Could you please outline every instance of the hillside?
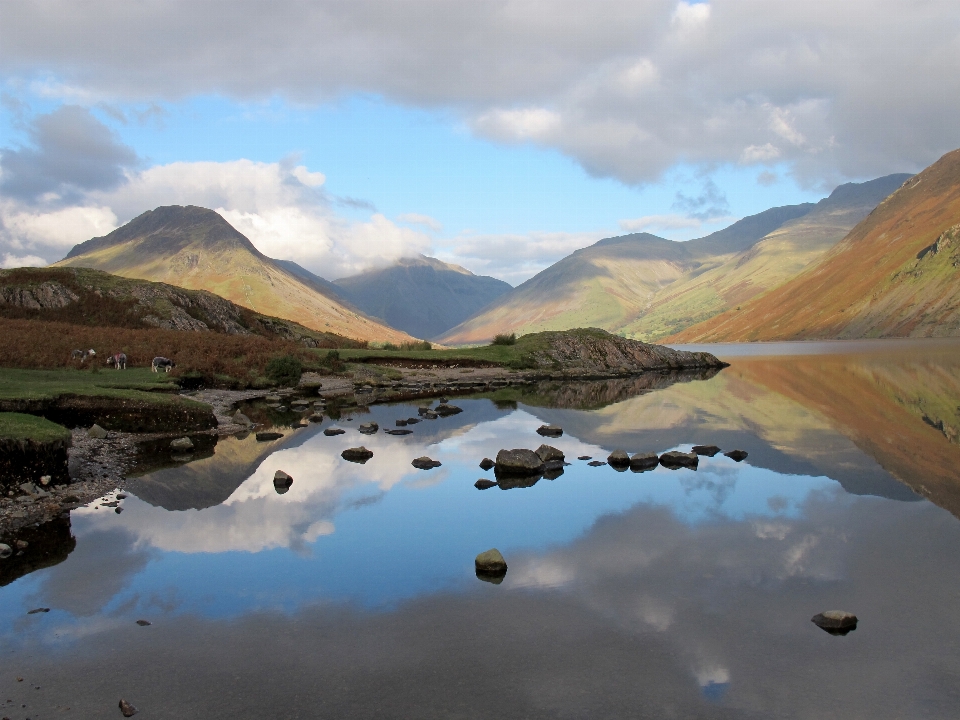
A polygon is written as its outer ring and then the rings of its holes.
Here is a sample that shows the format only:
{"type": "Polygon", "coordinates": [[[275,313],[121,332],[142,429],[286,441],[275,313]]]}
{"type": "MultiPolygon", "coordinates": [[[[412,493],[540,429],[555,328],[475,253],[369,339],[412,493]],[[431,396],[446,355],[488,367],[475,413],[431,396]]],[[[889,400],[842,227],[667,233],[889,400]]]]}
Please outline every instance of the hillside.
{"type": "Polygon", "coordinates": [[[909,181],[888,198],[820,260],[787,283],[739,307],[674,335],[672,342],[877,337],[960,335],[960,288],[956,269],[960,266],[960,150],[949,153],[909,181]]]}
{"type": "Polygon", "coordinates": [[[383,325],[343,305],[331,292],[325,293],[320,285],[305,281],[258,251],[251,242],[214,211],[194,206],[165,206],[146,212],[106,236],[92,239],[76,246],[56,266],[93,268],[125,277],[162,282],[189,289],[206,290],[259,313],[291,320],[312,329],[362,340],[406,342],[412,339],[406,334],[383,325]]]}
{"type": "Polygon", "coordinates": [[[366,314],[381,319],[391,326],[420,338],[433,338],[462,322],[512,289],[509,284],[491,277],[475,275],[464,268],[421,255],[414,258],[402,258],[391,266],[336,280],[334,286],[341,295],[366,314]]]}
{"type": "Polygon", "coordinates": [[[684,242],[670,241],[645,232],[607,239],[575,252],[524,283],[479,314],[443,335],[439,341],[449,344],[478,343],[504,332],[524,333],[552,329],[592,326],[644,339],[653,339],[667,334],[663,327],[673,328],[694,323],[693,319],[722,311],[726,307],[722,292],[709,289],[698,297],[685,297],[648,323],[643,319],[652,304],[679,281],[699,290],[696,278],[736,262],[767,236],[816,210],[819,206],[811,203],[773,208],[743,219],[726,228],[699,239],[684,242]]]}

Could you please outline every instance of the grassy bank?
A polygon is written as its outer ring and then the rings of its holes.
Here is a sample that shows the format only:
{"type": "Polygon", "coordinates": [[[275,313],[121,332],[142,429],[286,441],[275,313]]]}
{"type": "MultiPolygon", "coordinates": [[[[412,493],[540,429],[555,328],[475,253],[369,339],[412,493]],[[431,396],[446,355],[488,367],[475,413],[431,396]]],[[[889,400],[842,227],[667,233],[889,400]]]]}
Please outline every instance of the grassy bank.
{"type": "Polygon", "coordinates": [[[41,443],[60,442],[66,442],[70,440],[71,434],[67,428],[37,416],[19,413],[6,413],[0,412],[0,441],[10,440],[15,441],[28,440],[41,443]]]}
{"type": "MultiPolygon", "coordinates": [[[[343,349],[338,351],[340,358],[346,362],[375,363],[388,364],[392,362],[404,361],[446,365],[465,364],[491,365],[521,369],[531,367],[529,357],[531,353],[547,349],[550,344],[550,337],[557,333],[536,333],[516,338],[513,344],[493,344],[471,348],[390,350],[373,348],[359,349],[343,349]]],[[[327,351],[318,351],[319,357],[325,355],[327,351]]],[[[565,331],[570,333],[583,332],[578,330],[565,331]]]]}
{"type": "Polygon", "coordinates": [[[13,368],[0,368],[0,400],[52,400],[65,395],[96,396],[146,401],[161,404],[174,401],[168,394],[178,390],[178,386],[170,381],[166,375],[155,373],[145,368],[135,368],[124,371],[104,370],[97,372],[68,368],[49,370],[32,370],[13,368]]]}

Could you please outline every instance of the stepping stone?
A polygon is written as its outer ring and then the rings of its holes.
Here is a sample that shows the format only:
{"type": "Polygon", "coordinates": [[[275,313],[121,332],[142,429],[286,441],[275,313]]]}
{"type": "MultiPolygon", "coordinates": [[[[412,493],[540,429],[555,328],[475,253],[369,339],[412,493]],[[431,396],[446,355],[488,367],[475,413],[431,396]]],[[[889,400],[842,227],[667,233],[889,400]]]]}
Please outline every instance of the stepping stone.
{"type": "Polygon", "coordinates": [[[385,430],[386,434],[397,436],[403,436],[408,435],[413,433],[413,431],[406,429],[389,429],[385,430]]]}
{"type": "Polygon", "coordinates": [[[542,436],[549,437],[559,437],[563,435],[563,429],[559,426],[550,424],[552,425],[543,425],[535,431],[542,436]]]}
{"type": "Polygon", "coordinates": [[[845,635],[849,632],[856,629],[858,621],[857,616],[850,612],[835,610],[820,613],[811,618],[811,621],[821,628],[829,633],[837,635],[845,635]]]}
{"type": "Polygon", "coordinates": [[[426,470],[432,469],[443,465],[439,462],[425,456],[422,456],[413,460],[411,464],[417,469],[426,470]]]}
{"type": "Polygon", "coordinates": [[[603,461],[599,461],[595,460],[588,463],[588,465],[592,467],[598,467],[606,465],[607,463],[603,461]]]}
{"type": "Polygon", "coordinates": [[[363,464],[368,460],[373,457],[373,452],[362,446],[355,448],[351,448],[344,450],[341,454],[342,458],[351,462],[363,464]]]}
{"type": "Polygon", "coordinates": [[[737,462],[740,462],[748,457],[748,453],[744,451],[740,450],[732,450],[723,454],[728,457],[737,462]]]}
{"type": "Polygon", "coordinates": [[[661,455],[659,461],[661,465],[670,469],[687,468],[697,468],[698,464],[698,456],[694,453],[687,453],[676,451],[671,451],[661,455]]]}
{"type": "Polygon", "coordinates": [[[659,458],[657,454],[653,453],[637,453],[631,457],[629,462],[631,470],[638,472],[655,468],[659,463],[659,458]]]}
{"type": "Polygon", "coordinates": [[[592,459],[592,456],[581,455],[583,456],[578,456],[578,458],[576,459],[583,461],[587,461],[592,459]]]}
{"type": "Polygon", "coordinates": [[[340,428],[329,427],[324,430],[323,433],[326,436],[335,436],[344,434],[346,431],[340,428]]]}
{"type": "Polygon", "coordinates": [[[722,450],[714,445],[696,445],[692,447],[692,452],[701,456],[713,457],[722,450]]]}
{"type": "Polygon", "coordinates": [[[607,461],[608,464],[614,467],[629,467],[630,459],[626,452],[618,449],[613,452],[608,456],[607,461]]]}

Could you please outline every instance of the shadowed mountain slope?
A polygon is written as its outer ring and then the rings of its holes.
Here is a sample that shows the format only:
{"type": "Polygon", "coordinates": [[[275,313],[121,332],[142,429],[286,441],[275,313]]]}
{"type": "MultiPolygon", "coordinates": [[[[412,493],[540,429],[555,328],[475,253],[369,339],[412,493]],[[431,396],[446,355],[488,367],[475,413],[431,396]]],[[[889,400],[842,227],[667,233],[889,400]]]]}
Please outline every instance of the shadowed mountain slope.
{"type": "Polygon", "coordinates": [[[306,282],[257,250],[250,241],[214,211],[194,206],[166,206],[144,213],[112,233],[77,245],[56,265],[94,268],[125,277],[162,282],[190,289],[207,290],[256,312],[295,321],[311,329],[363,340],[404,342],[412,340],[406,334],[383,325],[343,305],[333,292],[324,292],[321,284],[306,282]]]}
{"type": "Polygon", "coordinates": [[[927,336],[960,336],[960,163],[960,150],[949,153],[909,181],[889,197],[820,260],[792,280],[746,304],[674,335],[674,341],[730,341],[792,339],[927,336]]]}
{"type": "Polygon", "coordinates": [[[513,289],[506,282],[487,276],[478,276],[461,267],[421,255],[413,258],[402,258],[391,266],[336,280],[334,286],[339,293],[360,310],[416,337],[433,338],[450,329],[513,289]]]}

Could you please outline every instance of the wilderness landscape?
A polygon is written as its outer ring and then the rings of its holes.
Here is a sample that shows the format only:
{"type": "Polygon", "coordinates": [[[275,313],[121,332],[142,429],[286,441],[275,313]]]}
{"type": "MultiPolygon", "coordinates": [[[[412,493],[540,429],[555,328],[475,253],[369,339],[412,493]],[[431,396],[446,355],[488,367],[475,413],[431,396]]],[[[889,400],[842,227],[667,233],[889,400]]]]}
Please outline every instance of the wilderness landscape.
{"type": "Polygon", "coordinates": [[[259,718],[954,718],[960,681],[960,275],[960,16],[948,0],[793,4],[725,0],[432,2],[250,2],[78,3],[9,0],[0,26],[0,615],[2,720],[54,717],[259,718]]]}

